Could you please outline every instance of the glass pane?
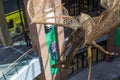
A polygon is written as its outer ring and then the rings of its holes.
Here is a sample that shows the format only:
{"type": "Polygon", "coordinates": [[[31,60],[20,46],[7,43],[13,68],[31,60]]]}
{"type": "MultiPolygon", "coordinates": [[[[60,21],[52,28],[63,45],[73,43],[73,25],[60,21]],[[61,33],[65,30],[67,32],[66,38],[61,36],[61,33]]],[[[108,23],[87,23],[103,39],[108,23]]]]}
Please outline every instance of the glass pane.
{"type": "Polygon", "coordinates": [[[70,68],[68,69],[67,70],[67,75],[70,75],[72,73],[72,69],[70,68]]]}
{"type": "Polygon", "coordinates": [[[98,61],[105,59],[104,58],[104,53],[102,51],[98,50],[98,61]]]}
{"type": "Polygon", "coordinates": [[[88,64],[88,60],[86,59],[87,57],[87,52],[84,52],[84,66],[87,66],[88,64]]]}
{"type": "Polygon", "coordinates": [[[82,55],[78,55],[77,58],[78,56],[78,69],[81,69],[82,67],[82,55]]]}
{"type": "Polygon", "coordinates": [[[95,62],[96,62],[96,56],[97,50],[96,49],[92,49],[92,61],[95,62]]]}
{"type": "Polygon", "coordinates": [[[23,31],[23,27],[26,28],[24,26],[25,24],[23,10],[23,0],[17,0],[19,1],[15,0],[10,1],[12,0],[5,0],[3,3],[4,10],[6,19],[8,26],[10,35],[12,39],[21,35],[22,35],[23,31]],[[19,7],[20,4],[20,9],[19,7]]]}
{"type": "Polygon", "coordinates": [[[82,62],[79,58],[78,69],[81,69],[82,67],[82,62]]]}
{"type": "Polygon", "coordinates": [[[74,58],[73,63],[74,68],[73,66],[75,72],[76,70],[77,72],[77,63],[76,65],[77,61],[77,58],[74,58]]]}

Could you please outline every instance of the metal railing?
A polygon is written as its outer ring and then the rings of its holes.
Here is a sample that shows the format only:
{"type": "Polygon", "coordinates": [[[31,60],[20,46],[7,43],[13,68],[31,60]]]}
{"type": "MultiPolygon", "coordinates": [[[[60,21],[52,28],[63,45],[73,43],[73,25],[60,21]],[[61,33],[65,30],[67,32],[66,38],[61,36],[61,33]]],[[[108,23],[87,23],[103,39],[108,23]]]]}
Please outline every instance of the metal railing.
{"type": "Polygon", "coordinates": [[[22,69],[23,66],[28,65],[30,61],[36,57],[37,56],[33,56],[34,53],[33,53],[32,49],[30,49],[27,51],[16,60],[12,63],[11,64],[7,64],[7,67],[2,71],[0,71],[0,80],[8,80],[12,75],[17,74],[18,74],[20,69],[22,69]]]}
{"type": "MultiPolygon", "coordinates": [[[[82,49],[78,51],[71,64],[75,65],[74,66],[74,68],[73,66],[71,70],[71,67],[68,71],[70,72],[68,72],[68,76],[74,75],[74,73],[79,72],[87,68],[88,66],[87,52],[87,50],[86,49],[82,49]]],[[[92,48],[92,63],[95,64],[96,64],[106,59],[106,54],[105,54],[101,51],[95,48],[92,48]]],[[[105,50],[106,48],[106,41],[102,42],[100,44],[105,50]]]]}

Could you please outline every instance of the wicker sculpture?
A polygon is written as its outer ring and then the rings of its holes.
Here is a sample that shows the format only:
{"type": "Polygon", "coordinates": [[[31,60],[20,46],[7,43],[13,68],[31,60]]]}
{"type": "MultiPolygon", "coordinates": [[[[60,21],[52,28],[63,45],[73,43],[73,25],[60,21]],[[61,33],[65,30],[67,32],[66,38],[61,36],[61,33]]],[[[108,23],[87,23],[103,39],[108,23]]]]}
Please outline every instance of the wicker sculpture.
{"type": "Polygon", "coordinates": [[[73,31],[69,37],[69,38],[67,42],[63,47],[63,51],[62,52],[63,54],[57,64],[53,65],[53,67],[57,67],[63,69],[63,68],[72,67],[71,64],[70,64],[74,57],[76,53],[80,48],[81,47],[87,48],[88,54],[89,71],[88,74],[88,80],[90,80],[90,76],[92,63],[92,56],[91,47],[93,46],[99,49],[105,53],[111,55],[112,55],[111,53],[105,50],[100,46],[97,44],[96,44],[95,40],[100,37],[109,32],[115,28],[119,25],[120,25],[119,19],[120,5],[120,0],[101,0],[101,4],[106,10],[104,12],[103,11],[99,17],[91,17],[88,15],[83,13],[82,12],[80,16],[75,17],[69,16],[68,10],[64,8],[63,5],[59,5],[56,7],[54,7],[55,3],[54,4],[54,0],[45,0],[41,0],[40,5],[37,5],[35,12],[34,11],[32,1],[35,1],[33,0],[29,0],[28,3],[27,9],[29,16],[31,20],[31,23],[44,24],[54,24],[52,25],[67,27],[73,29],[73,31]],[[56,9],[58,9],[62,10],[62,14],[60,16],[56,16],[56,15],[48,17],[47,14],[52,13],[50,12],[55,12],[56,9]],[[72,45],[72,49],[66,59],[65,55],[66,54],[64,54],[69,45],[70,44],[72,45]],[[52,8],[46,11],[45,4],[48,1],[49,1],[49,6],[52,8]],[[54,19],[54,20],[58,19],[62,21],[57,22],[55,21],[51,21],[48,19],[54,19]]]}

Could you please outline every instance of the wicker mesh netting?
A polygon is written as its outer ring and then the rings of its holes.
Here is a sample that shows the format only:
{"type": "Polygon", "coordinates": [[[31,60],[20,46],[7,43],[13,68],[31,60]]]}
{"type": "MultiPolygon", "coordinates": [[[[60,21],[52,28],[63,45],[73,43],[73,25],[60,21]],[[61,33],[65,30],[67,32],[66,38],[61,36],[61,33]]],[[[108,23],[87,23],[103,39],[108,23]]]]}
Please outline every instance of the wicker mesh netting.
{"type": "MultiPolygon", "coordinates": [[[[120,9],[119,6],[120,6],[119,2],[120,2],[119,0],[101,0],[101,4],[105,9],[106,7],[106,11],[104,13],[106,14],[102,14],[105,16],[100,20],[99,18],[99,23],[98,27],[99,27],[101,28],[97,29],[96,30],[99,36],[100,35],[104,35],[105,33],[110,31],[113,27],[110,27],[118,23],[120,22],[116,19],[119,17],[119,13],[120,9]]],[[[93,32],[95,32],[94,30],[93,32]]]]}
{"type": "Polygon", "coordinates": [[[94,22],[90,16],[86,14],[84,14],[81,16],[76,17],[70,16],[69,17],[69,13],[68,10],[64,7],[62,6],[64,5],[60,5],[56,7],[52,8],[51,8],[48,10],[43,10],[45,11],[41,10],[40,6],[41,7],[40,5],[37,5],[37,9],[36,7],[34,12],[34,10],[32,1],[34,0],[30,0],[28,1],[27,10],[29,15],[32,23],[48,24],[52,24],[59,25],[64,27],[68,27],[73,29],[74,30],[75,30],[79,27],[83,26],[83,24],[85,29],[88,25],[92,26],[90,25],[94,24],[94,22]],[[62,9],[62,14],[58,16],[53,15],[51,16],[46,16],[50,13],[55,12],[56,9],[62,9]],[[56,20],[57,19],[62,21],[55,22],[57,21],[52,22],[48,19],[52,19],[56,20]]]}
{"type": "Polygon", "coordinates": [[[112,8],[114,7],[118,0],[101,0],[101,4],[105,9],[112,8]]]}
{"type": "MultiPolygon", "coordinates": [[[[68,10],[64,7],[62,6],[64,5],[58,5],[57,7],[53,7],[53,5],[51,8],[47,9],[43,9],[40,7],[44,7],[40,5],[45,5],[41,2],[36,2],[41,4],[37,5],[36,6],[34,10],[33,4],[32,2],[36,0],[30,0],[28,1],[27,10],[29,15],[32,23],[46,24],[50,24],[59,25],[64,27],[68,27],[74,29],[72,30],[76,30],[79,27],[83,27],[84,29],[88,29],[89,27],[89,30],[85,30],[90,34],[93,29],[97,31],[98,29],[97,27],[96,29],[95,22],[89,15],[85,14],[81,15],[76,18],[71,16],[69,16],[68,10]],[[58,16],[56,14],[55,16],[55,11],[57,10],[61,10],[62,8],[62,14],[58,16]],[[48,15],[51,13],[52,13],[52,15],[48,15]],[[55,20],[57,19],[58,21],[55,20]]],[[[101,5],[106,9],[111,8],[109,9],[113,8],[114,8],[114,7],[119,0],[101,0],[101,5]]],[[[55,1],[53,0],[49,3],[51,4],[55,4],[53,2],[55,1]]],[[[102,20],[98,22],[100,22],[100,23],[104,20],[102,20]]],[[[100,30],[103,31],[105,30],[100,30]]],[[[106,27],[107,29],[107,26],[106,27]]]]}
{"type": "Polygon", "coordinates": [[[78,21],[73,17],[69,16],[69,14],[66,8],[61,5],[60,5],[56,7],[49,8],[48,10],[41,10],[40,6],[41,7],[40,5],[37,5],[37,9],[36,7],[35,10],[34,10],[32,1],[34,0],[29,0],[28,2],[27,9],[29,15],[32,23],[48,24],[52,24],[59,25],[72,28],[73,29],[72,27],[74,27],[74,30],[76,26],[77,27],[80,25],[78,21]],[[57,10],[58,9],[62,9],[62,14],[59,16],[54,15],[56,14],[48,16],[49,14],[53,12],[54,14],[56,9],[57,10]],[[61,20],[62,18],[62,21],[57,21],[59,22],[53,21],[53,22],[48,19],[52,19],[57,20],[55,19],[61,20]],[[35,11],[37,12],[34,12],[35,11]]]}

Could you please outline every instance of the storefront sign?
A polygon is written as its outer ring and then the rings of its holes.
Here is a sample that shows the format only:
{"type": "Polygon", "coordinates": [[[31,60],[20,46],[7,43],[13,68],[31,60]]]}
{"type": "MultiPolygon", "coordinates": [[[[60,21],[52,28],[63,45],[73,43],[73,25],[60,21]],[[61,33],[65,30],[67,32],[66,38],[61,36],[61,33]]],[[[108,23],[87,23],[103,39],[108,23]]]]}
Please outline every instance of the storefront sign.
{"type": "Polygon", "coordinates": [[[118,27],[116,28],[115,37],[115,46],[119,46],[120,44],[120,27],[118,27]]]}
{"type": "MultiPolygon", "coordinates": [[[[58,68],[53,68],[52,65],[54,65],[58,60],[58,55],[56,43],[56,34],[55,30],[54,25],[45,25],[46,27],[45,26],[46,40],[47,46],[49,55],[49,59],[51,70],[51,74],[53,75],[57,73],[58,72],[58,68]]],[[[52,19],[48,17],[52,17],[54,16],[54,12],[52,12],[48,13],[45,17],[50,19],[45,20],[47,21],[45,22],[55,22],[55,19],[53,18],[52,19]]],[[[44,11],[46,12],[52,9],[52,8],[48,9],[44,11]]]]}

